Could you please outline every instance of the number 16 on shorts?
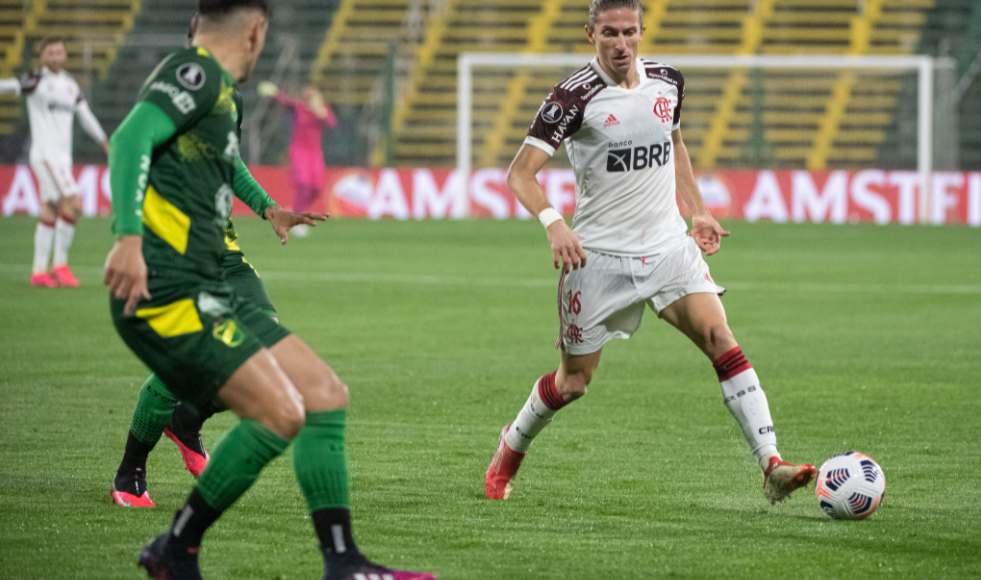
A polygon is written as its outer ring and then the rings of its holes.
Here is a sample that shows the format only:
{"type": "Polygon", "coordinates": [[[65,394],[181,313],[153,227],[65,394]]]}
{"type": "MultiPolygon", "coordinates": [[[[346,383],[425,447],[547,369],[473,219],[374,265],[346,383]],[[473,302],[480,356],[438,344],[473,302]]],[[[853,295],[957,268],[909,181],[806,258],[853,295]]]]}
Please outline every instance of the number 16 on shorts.
{"type": "Polygon", "coordinates": [[[565,305],[566,303],[566,312],[569,314],[579,314],[582,308],[581,299],[582,292],[580,291],[573,292],[572,290],[566,292],[565,305]]]}
{"type": "Polygon", "coordinates": [[[578,316],[582,310],[582,291],[568,290],[563,293],[562,300],[560,316],[561,320],[559,341],[568,344],[583,344],[583,335],[581,326],[577,324],[578,320],[578,316]]]}

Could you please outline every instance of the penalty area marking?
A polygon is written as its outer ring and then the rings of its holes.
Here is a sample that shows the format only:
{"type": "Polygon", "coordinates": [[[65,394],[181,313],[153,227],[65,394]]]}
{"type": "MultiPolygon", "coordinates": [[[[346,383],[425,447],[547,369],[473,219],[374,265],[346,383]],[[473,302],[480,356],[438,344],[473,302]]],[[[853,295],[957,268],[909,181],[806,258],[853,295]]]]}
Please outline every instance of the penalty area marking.
{"type": "MultiPolygon", "coordinates": [[[[442,286],[477,287],[554,288],[557,283],[557,277],[543,278],[499,278],[413,274],[320,272],[263,270],[259,272],[262,280],[315,283],[321,282],[334,283],[373,283],[442,286]]],[[[783,293],[906,294],[961,294],[968,295],[981,294],[981,285],[937,284],[880,284],[745,282],[718,280],[724,287],[736,291],[783,293]]],[[[0,274],[5,278],[26,278],[30,273],[30,266],[15,264],[0,264],[0,274]]],[[[102,267],[79,266],[71,268],[76,272],[92,278],[100,278],[104,275],[102,267]]]]}

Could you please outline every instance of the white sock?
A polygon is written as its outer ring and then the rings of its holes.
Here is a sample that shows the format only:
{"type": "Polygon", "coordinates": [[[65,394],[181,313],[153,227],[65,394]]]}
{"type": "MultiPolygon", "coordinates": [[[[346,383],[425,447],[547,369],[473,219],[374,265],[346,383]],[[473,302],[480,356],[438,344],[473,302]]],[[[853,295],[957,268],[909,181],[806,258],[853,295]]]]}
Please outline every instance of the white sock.
{"type": "Polygon", "coordinates": [[[514,421],[505,436],[505,442],[511,450],[520,453],[526,453],[530,447],[534,439],[551,421],[557,411],[546,405],[542,399],[539,392],[540,384],[543,379],[550,379],[554,386],[554,373],[541,378],[536,382],[530,396],[514,421]]]}
{"type": "Polygon", "coordinates": [[[75,229],[74,222],[68,222],[63,218],[59,218],[56,223],[54,241],[54,250],[52,263],[56,266],[67,264],[68,255],[68,251],[72,243],[75,229]]]}
{"type": "Polygon", "coordinates": [[[35,237],[35,247],[34,260],[32,274],[46,273],[48,269],[48,258],[51,251],[54,232],[54,227],[45,224],[39,221],[36,228],[35,237]]]}
{"type": "Polygon", "coordinates": [[[748,443],[761,468],[765,470],[772,456],[780,457],[776,447],[776,438],[767,401],[754,368],[749,368],[720,383],[724,401],[731,414],[739,424],[748,443]]]}

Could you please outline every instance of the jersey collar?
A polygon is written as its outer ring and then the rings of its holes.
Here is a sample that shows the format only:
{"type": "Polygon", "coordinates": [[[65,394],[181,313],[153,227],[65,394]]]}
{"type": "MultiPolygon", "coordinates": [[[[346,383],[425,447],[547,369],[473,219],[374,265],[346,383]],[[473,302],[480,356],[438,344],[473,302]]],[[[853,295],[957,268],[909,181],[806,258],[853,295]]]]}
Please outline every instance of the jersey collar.
{"type": "MultiPolygon", "coordinates": [[[[619,87],[618,83],[604,71],[598,61],[598,57],[594,57],[590,62],[589,65],[596,74],[610,87],[619,87]]],[[[640,81],[643,82],[645,78],[643,61],[638,57],[636,60],[636,65],[640,77],[640,81]]]]}
{"type": "Polygon", "coordinates": [[[196,50],[198,55],[208,58],[214,61],[221,71],[222,78],[226,85],[230,87],[236,85],[237,83],[233,76],[224,69],[210,51],[202,47],[191,47],[196,50]]]}

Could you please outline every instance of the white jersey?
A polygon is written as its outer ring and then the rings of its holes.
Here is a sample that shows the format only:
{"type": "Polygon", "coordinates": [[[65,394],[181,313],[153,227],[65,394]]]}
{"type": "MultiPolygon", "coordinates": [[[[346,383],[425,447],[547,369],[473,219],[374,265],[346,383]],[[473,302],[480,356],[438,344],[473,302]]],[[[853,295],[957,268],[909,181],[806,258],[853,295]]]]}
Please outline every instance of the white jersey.
{"type": "Polygon", "coordinates": [[[677,206],[671,131],[680,127],[680,115],[684,91],[684,80],[680,72],[673,67],[637,59],[641,82],[635,89],[622,89],[605,73],[595,59],[590,64],[556,85],[541,107],[524,143],[540,148],[552,156],[564,139],[576,179],[576,204],[573,227],[585,249],[612,255],[637,257],[654,255],[667,245],[680,242],[686,236],[687,226],[677,206]]]}
{"type": "Polygon", "coordinates": [[[70,164],[72,159],[72,138],[74,115],[78,113],[80,123],[90,137],[100,143],[106,141],[106,135],[91,111],[78,84],[70,74],[64,71],[55,74],[45,67],[19,78],[0,81],[0,92],[11,91],[26,95],[32,138],[30,155],[32,162],[49,161],[70,164]]]}

